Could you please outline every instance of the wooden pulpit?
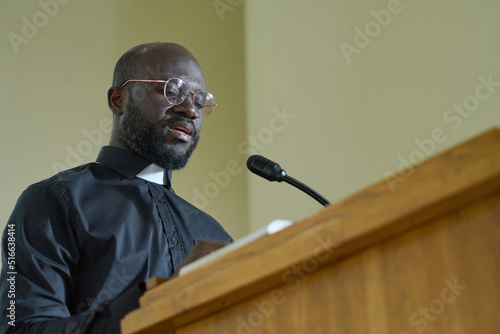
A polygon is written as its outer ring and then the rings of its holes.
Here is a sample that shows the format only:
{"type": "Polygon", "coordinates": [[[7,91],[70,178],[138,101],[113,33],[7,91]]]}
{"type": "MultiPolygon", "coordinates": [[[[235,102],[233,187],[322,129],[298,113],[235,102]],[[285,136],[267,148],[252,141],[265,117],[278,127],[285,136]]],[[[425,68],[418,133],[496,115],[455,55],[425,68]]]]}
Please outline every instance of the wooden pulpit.
{"type": "Polygon", "coordinates": [[[129,313],[121,322],[123,334],[196,333],[214,334],[301,333],[393,333],[454,333],[500,333],[500,262],[500,130],[495,128],[406,170],[394,175],[381,178],[380,182],[340,201],[274,234],[265,236],[178,277],[152,287],[140,298],[140,308],[129,313]]]}

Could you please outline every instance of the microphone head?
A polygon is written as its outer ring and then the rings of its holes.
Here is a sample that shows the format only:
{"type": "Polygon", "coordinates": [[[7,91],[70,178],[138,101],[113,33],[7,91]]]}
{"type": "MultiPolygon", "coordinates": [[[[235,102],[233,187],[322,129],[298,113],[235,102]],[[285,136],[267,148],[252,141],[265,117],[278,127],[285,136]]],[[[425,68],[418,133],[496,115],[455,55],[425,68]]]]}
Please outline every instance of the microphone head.
{"type": "Polygon", "coordinates": [[[247,168],[252,172],[270,181],[276,181],[281,182],[286,175],[286,173],[280,166],[280,165],[266,158],[259,155],[251,155],[247,160],[247,168]]]}

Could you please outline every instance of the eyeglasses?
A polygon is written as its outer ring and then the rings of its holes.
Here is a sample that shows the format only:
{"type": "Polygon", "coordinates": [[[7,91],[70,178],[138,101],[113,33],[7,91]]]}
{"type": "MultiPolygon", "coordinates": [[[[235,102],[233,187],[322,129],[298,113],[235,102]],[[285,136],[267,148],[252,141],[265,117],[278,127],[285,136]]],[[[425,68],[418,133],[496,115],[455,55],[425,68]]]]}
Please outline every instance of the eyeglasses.
{"type": "Polygon", "coordinates": [[[176,78],[171,78],[167,80],[128,80],[119,88],[123,88],[127,83],[132,82],[160,83],[164,83],[163,94],[168,102],[173,105],[178,105],[184,102],[188,95],[192,94],[191,102],[195,108],[198,115],[204,117],[209,116],[217,105],[214,97],[211,93],[204,91],[200,91],[196,92],[188,90],[186,83],[182,79],[176,78]]]}

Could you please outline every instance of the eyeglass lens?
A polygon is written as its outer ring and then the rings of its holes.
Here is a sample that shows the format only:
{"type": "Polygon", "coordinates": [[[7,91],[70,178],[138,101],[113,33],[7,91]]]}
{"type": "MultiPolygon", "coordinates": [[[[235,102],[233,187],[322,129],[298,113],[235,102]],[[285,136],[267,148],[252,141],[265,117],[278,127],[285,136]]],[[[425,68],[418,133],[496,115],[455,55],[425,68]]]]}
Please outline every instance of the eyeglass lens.
{"type": "Polygon", "coordinates": [[[182,81],[174,78],[169,80],[165,83],[165,86],[164,91],[166,99],[172,104],[176,105],[182,103],[185,98],[187,94],[187,88],[186,84],[182,81]]]}
{"type": "MultiPolygon", "coordinates": [[[[176,105],[182,103],[188,94],[188,90],[186,85],[184,81],[176,78],[172,78],[166,82],[165,85],[164,91],[166,99],[171,103],[176,105]]],[[[202,112],[200,113],[205,116],[211,113],[215,104],[215,100],[212,94],[204,91],[195,92],[192,102],[195,107],[202,112]]]]}

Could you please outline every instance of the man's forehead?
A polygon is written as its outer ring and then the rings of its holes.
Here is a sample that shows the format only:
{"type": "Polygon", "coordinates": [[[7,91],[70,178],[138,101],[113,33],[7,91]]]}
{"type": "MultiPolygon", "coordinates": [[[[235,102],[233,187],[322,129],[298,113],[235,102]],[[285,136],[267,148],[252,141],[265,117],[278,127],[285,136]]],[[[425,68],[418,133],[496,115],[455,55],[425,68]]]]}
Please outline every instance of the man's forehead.
{"type": "Polygon", "coordinates": [[[147,55],[141,60],[138,74],[145,79],[167,80],[174,77],[182,79],[190,86],[192,85],[201,86],[205,85],[203,73],[197,61],[192,57],[181,55],[173,55],[168,53],[166,54],[156,54],[151,57],[147,55]]]}

